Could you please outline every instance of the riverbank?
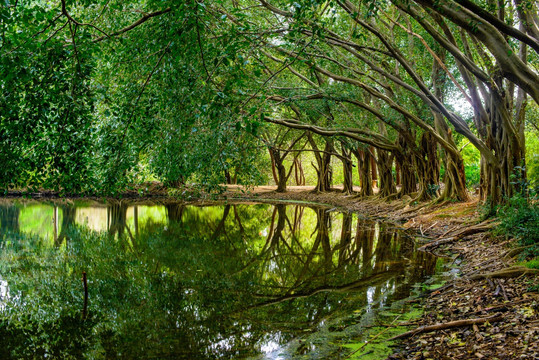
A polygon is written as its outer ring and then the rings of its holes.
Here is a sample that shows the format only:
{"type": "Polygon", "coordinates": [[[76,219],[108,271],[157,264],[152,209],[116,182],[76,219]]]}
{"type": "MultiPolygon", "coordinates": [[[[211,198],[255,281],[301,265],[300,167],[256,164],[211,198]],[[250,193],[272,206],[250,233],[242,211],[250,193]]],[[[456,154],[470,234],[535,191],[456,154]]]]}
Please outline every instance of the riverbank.
{"type": "MultiPolygon", "coordinates": [[[[404,331],[410,330],[396,345],[395,352],[390,359],[539,359],[539,294],[529,289],[539,284],[537,276],[519,265],[515,257],[516,242],[493,236],[490,231],[497,225],[495,221],[481,222],[477,201],[439,205],[425,204],[410,204],[410,198],[384,202],[374,198],[359,198],[353,195],[345,195],[337,190],[326,193],[314,193],[310,187],[290,187],[286,193],[276,193],[271,186],[245,188],[229,185],[224,193],[214,196],[191,194],[186,203],[205,204],[224,199],[236,202],[277,201],[326,204],[331,208],[399,222],[415,233],[424,250],[446,258],[454,278],[438,289],[432,290],[416,301],[425,310],[421,318],[408,324],[404,331]]],[[[127,201],[151,201],[163,202],[172,201],[166,188],[156,186],[137,190],[121,195],[127,201]]],[[[56,193],[45,193],[38,196],[56,200],[56,193]]],[[[400,323],[387,325],[392,328],[400,323]]],[[[177,197],[184,195],[178,192],[177,197]]]]}
{"type": "Polygon", "coordinates": [[[292,188],[288,193],[276,193],[271,189],[257,188],[248,193],[239,188],[230,188],[224,195],[230,198],[244,197],[265,199],[298,200],[329,204],[341,209],[404,222],[405,227],[414,230],[425,243],[422,248],[437,255],[446,257],[455,277],[438,289],[432,290],[419,300],[425,311],[420,319],[408,328],[390,359],[539,359],[539,294],[536,289],[539,283],[537,271],[519,266],[516,256],[517,242],[492,235],[491,231],[497,224],[495,220],[481,222],[477,201],[439,205],[418,204],[410,206],[405,199],[386,203],[373,199],[362,199],[337,192],[327,193],[315,193],[306,189],[292,188]]]}

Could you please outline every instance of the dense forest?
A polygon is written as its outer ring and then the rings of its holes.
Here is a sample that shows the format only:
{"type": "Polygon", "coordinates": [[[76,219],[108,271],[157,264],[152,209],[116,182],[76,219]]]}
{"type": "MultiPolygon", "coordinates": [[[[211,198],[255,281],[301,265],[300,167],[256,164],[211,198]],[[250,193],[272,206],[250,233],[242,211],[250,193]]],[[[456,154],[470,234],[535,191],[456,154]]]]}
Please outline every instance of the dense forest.
{"type": "Polygon", "coordinates": [[[14,189],[49,189],[64,194],[116,194],[142,182],[159,181],[173,188],[195,183],[210,191],[225,183],[256,185],[275,181],[278,191],[286,191],[287,184],[305,185],[306,179],[321,192],[340,182],[344,192],[352,193],[354,184],[361,186],[360,195],[369,197],[377,186],[379,197],[392,199],[410,195],[413,200],[468,200],[470,189],[478,192],[481,200],[495,206],[518,194],[526,194],[539,184],[539,76],[537,72],[539,45],[537,5],[534,1],[358,1],[216,1],[10,1],[1,6],[0,188],[7,191],[14,189]]]}
{"type": "Polygon", "coordinates": [[[528,0],[271,0],[3,0],[0,5],[0,359],[32,358],[325,359],[478,359],[539,358],[539,2],[528,0]]]}

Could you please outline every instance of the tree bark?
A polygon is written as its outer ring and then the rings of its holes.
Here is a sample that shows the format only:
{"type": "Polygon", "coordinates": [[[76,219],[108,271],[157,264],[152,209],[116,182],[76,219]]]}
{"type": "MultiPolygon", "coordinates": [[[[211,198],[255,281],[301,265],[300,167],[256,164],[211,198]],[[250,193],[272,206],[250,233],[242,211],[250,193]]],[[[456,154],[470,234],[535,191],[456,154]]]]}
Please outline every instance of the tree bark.
{"type": "Polygon", "coordinates": [[[317,184],[314,192],[326,192],[331,190],[331,154],[333,151],[333,141],[330,137],[325,139],[325,146],[321,156],[318,146],[309,132],[308,139],[314,152],[317,163],[317,167],[315,167],[317,174],[317,184]]]}
{"type": "Polygon", "coordinates": [[[351,150],[346,149],[345,145],[341,143],[342,156],[343,172],[343,193],[348,195],[353,193],[353,167],[351,155],[351,150]]]}
{"type": "Polygon", "coordinates": [[[360,189],[359,196],[369,196],[373,195],[372,177],[371,166],[371,155],[368,149],[356,148],[355,155],[358,161],[358,171],[360,179],[360,189]]]}
{"type": "Polygon", "coordinates": [[[397,191],[392,171],[393,163],[394,156],[388,152],[383,150],[377,150],[378,158],[377,162],[380,176],[379,187],[378,195],[383,198],[387,197],[396,193],[397,191]]]}

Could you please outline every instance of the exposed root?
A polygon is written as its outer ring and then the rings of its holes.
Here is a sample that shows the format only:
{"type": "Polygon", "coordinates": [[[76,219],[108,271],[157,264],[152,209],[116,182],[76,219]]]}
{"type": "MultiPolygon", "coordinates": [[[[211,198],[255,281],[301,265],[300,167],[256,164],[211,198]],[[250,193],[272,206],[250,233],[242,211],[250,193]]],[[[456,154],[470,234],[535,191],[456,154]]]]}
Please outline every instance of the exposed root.
{"type": "Polygon", "coordinates": [[[509,259],[514,257],[520,254],[525,250],[535,245],[529,245],[527,246],[523,246],[511,249],[505,252],[501,257],[504,259],[509,259]]]}
{"type": "Polygon", "coordinates": [[[427,326],[423,326],[396,336],[388,340],[390,341],[408,337],[416,335],[422,333],[429,332],[451,328],[481,324],[488,322],[494,322],[502,320],[504,318],[500,315],[495,315],[485,318],[479,318],[471,319],[459,320],[427,326]]]}
{"type": "Polygon", "coordinates": [[[492,272],[481,274],[476,274],[465,278],[469,280],[474,280],[494,278],[513,278],[518,277],[524,275],[539,275],[539,269],[532,269],[522,266],[514,266],[492,272]]]}

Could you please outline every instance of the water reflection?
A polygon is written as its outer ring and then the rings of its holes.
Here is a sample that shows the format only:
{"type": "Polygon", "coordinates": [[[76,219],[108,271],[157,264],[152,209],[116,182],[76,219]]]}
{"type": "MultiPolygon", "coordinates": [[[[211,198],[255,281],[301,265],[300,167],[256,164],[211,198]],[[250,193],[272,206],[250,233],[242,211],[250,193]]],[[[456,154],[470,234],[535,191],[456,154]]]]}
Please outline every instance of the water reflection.
{"type": "Polygon", "coordinates": [[[391,301],[408,296],[414,284],[435,271],[436,259],[424,253],[416,253],[413,240],[391,225],[361,218],[355,214],[331,212],[326,209],[284,204],[230,204],[211,206],[188,206],[178,203],[160,205],[117,201],[106,203],[85,203],[68,201],[55,203],[4,203],[0,205],[0,235],[2,254],[0,261],[1,286],[10,284],[12,293],[22,294],[15,299],[2,298],[0,334],[18,340],[5,344],[0,340],[0,358],[24,357],[26,348],[33,349],[35,353],[61,357],[71,353],[75,344],[85,357],[105,358],[114,357],[207,359],[216,358],[332,358],[345,351],[336,343],[361,336],[361,327],[356,326],[391,301]],[[90,299],[89,316],[84,322],[80,317],[82,294],[80,277],[83,270],[88,274],[90,299]],[[51,338],[47,342],[29,343],[48,327],[65,329],[62,341],[51,338]],[[83,340],[71,334],[73,328],[89,337],[83,340]]]}

